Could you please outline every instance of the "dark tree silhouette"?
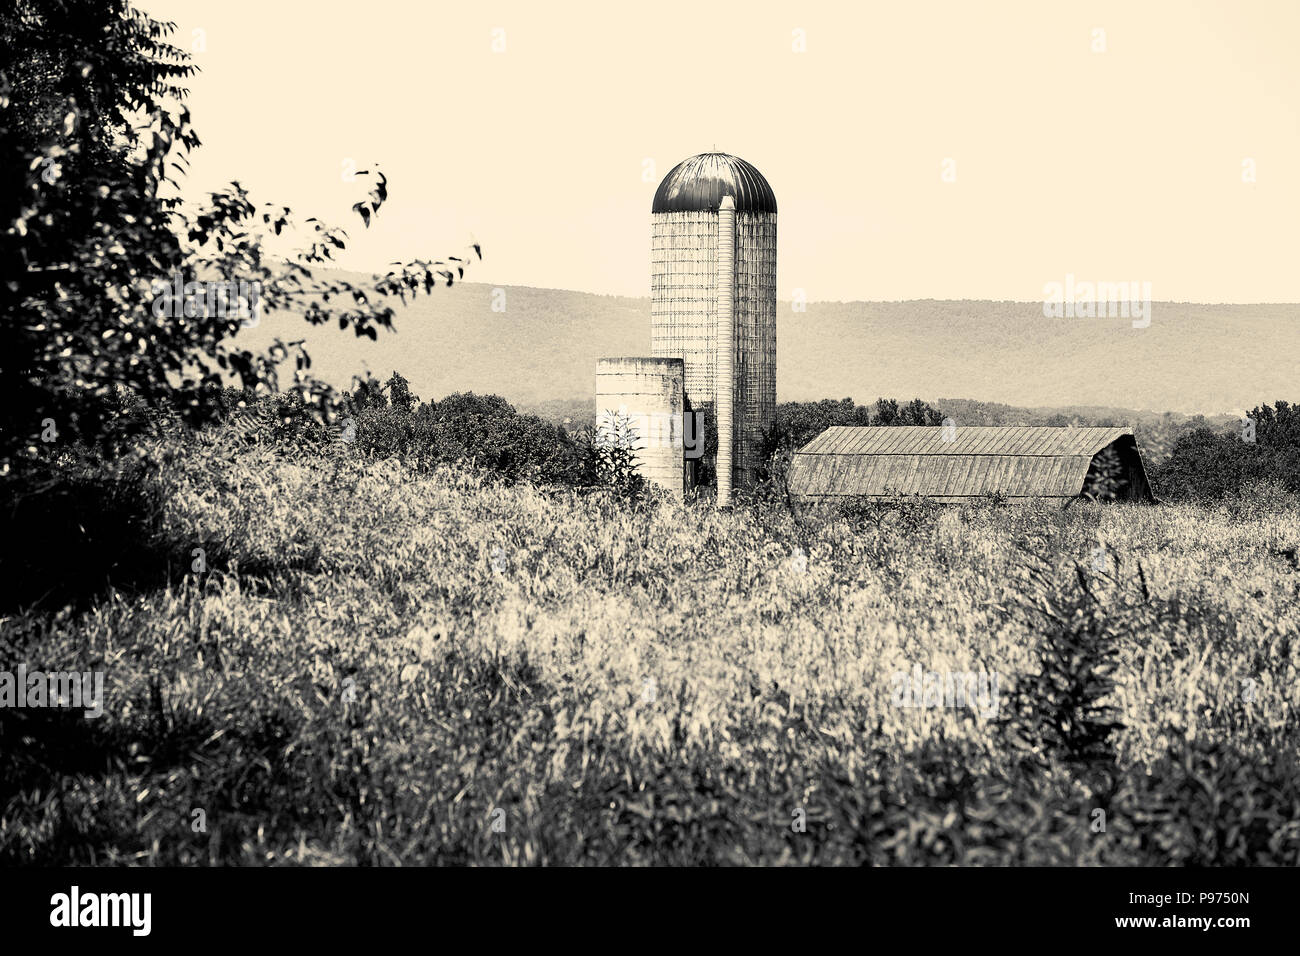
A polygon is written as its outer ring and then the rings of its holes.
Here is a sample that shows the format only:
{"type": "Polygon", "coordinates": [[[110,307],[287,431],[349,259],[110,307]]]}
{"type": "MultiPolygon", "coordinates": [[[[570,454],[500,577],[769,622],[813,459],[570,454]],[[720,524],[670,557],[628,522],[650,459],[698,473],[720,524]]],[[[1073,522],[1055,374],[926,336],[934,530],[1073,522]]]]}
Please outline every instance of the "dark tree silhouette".
{"type": "Polygon", "coordinates": [[[395,370],[383,388],[387,390],[389,404],[394,408],[409,413],[414,411],[419,405],[419,398],[410,389],[408,380],[395,370]]]}
{"type": "MultiPolygon", "coordinates": [[[[301,223],[306,245],[285,260],[276,260],[264,246],[269,238],[298,228],[288,207],[253,204],[246,189],[236,182],[193,209],[176,198],[190,152],[200,145],[179,83],[196,71],[186,52],[166,41],[176,28],[137,11],[125,0],[11,0],[0,13],[0,235],[0,351],[6,372],[0,380],[0,473],[40,458],[43,431],[100,443],[109,431],[109,409],[127,393],[199,425],[219,412],[222,387],[295,392],[324,419],[330,418],[338,395],[310,374],[310,359],[300,342],[277,339],[263,352],[240,347],[237,338],[250,319],[283,310],[299,312],[313,325],[332,323],[371,339],[392,326],[391,298],[413,296],[463,277],[468,256],[402,264],[365,286],[314,274],[347,246],[347,233],[312,217],[301,223]],[[207,293],[170,303],[162,291],[177,288],[207,293]],[[279,382],[278,367],[292,361],[293,382],[279,382]],[[235,290],[249,290],[241,311],[235,309],[235,290]]],[[[351,209],[370,227],[388,196],[384,174],[361,169],[358,175],[370,192],[351,209]]]]}

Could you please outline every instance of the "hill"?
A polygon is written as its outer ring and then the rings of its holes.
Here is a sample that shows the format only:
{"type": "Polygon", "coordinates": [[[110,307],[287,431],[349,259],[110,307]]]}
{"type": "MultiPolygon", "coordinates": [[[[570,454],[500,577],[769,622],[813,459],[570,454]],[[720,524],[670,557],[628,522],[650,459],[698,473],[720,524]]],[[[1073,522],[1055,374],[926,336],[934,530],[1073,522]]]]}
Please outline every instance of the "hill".
{"type": "MultiPolygon", "coordinates": [[[[1300,359],[1300,305],[1210,305],[1153,302],[1151,326],[1136,330],[1128,319],[1047,319],[1040,303],[917,300],[902,302],[821,302],[795,314],[787,301],[778,304],[778,397],[784,401],[850,396],[863,400],[882,395],[905,397],[977,396],[981,401],[1028,407],[1084,406],[1212,414],[1248,409],[1261,401],[1294,396],[1300,359]]],[[[441,289],[398,310],[396,332],[371,343],[328,328],[313,328],[286,315],[269,315],[248,335],[250,344],[305,337],[317,375],[345,386],[353,373],[367,367],[382,377],[399,369],[423,398],[461,390],[498,393],[523,406],[594,395],[594,363],[598,357],[649,354],[649,300],[527,287],[505,287],[505,311],[493,311],[493,286],[468,283],[441,289]]]]}

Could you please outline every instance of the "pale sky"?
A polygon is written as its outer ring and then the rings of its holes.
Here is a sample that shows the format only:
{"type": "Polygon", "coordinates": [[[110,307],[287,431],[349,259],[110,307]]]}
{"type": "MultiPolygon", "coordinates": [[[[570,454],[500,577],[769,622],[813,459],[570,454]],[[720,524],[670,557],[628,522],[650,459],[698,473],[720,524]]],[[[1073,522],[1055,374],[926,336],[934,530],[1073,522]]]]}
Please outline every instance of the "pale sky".
{"type": "Polygon", "coordinates": [[[370,271],[393,260],[457,255],[474,236],[485,252],[467,280],[648,296],[650,205],[657,183],[679,160],[714,147],[753,162],[772,184],[779,203],[778,298],[802,288],[809,300],[956,298],[1041,300],[1052,281],[1147,281],[1157,301],[1300,303],[1300,3],[1295,0],[1125,0],[1121,2],[689,3],[446,3],[417,0],[135,0],[149,14],[178,23],[177,44],[198,47],[190,102],[203,147],[194,155],[189,190],[207,191],[236,178],[261,199],[349,228],[356,242],[344,265],[370,271]],[[339,175],[347,162],[379,164],[389,178],[390,201],[367,233],[348,209],[365,191],[339,175]],[[495,28],[504,30],[504,52],[493,52],[495,28]]]}

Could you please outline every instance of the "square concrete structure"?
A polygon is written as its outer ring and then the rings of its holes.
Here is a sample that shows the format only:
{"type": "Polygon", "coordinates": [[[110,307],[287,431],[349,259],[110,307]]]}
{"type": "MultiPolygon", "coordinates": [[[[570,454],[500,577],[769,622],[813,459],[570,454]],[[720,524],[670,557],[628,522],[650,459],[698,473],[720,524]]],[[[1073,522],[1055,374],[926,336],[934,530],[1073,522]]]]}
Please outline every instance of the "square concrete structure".
{"type": "Polygon", "coordinates": [[[683,428],[685,366],[682,358],[638,357],[598,359],[596,370],[596,411],[598,432],[608,434],[611,416],[625,415],[637,434],[633,446],[637,450],[638,470],[650,482],[681,498],[686,488],[683,428]]]}

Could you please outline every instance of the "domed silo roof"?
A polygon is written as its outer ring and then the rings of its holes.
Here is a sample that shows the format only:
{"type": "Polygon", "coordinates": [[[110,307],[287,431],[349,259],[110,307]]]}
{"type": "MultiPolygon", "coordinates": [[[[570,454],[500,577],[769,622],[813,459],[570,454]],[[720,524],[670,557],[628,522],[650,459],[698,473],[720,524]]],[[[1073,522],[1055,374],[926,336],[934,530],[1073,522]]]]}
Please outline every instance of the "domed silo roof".
{"type": "Polygon", "coordinates": [[[688,158],[673,168],[658,186],[653,202],[652,213],[717,211],[725,194],[733,196],[737,213],[777,213],[777,205],[774,193],[764,176],[751,164],[738,157],[719,152],[707,152],[688,158]]]}

